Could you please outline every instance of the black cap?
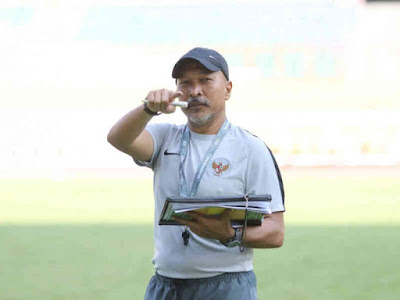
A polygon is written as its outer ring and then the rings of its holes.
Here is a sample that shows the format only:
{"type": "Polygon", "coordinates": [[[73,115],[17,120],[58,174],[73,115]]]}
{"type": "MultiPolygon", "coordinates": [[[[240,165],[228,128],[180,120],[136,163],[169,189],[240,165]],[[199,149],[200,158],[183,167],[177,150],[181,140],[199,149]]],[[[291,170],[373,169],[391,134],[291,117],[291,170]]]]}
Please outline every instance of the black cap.
{"type": "Polygon", "coordinates": [[[181,57],[175,65],[172,72],[172,78],[178,78],[179,74],[179,70],[185,60],[189,59],[193,59],[199,62],[207,69],[213,72],[222,71],[227,79],[229,81],[229,72],[227,63],[223,56],[216,51],[211,49],[206,48],[196,47],[181,57]]]}

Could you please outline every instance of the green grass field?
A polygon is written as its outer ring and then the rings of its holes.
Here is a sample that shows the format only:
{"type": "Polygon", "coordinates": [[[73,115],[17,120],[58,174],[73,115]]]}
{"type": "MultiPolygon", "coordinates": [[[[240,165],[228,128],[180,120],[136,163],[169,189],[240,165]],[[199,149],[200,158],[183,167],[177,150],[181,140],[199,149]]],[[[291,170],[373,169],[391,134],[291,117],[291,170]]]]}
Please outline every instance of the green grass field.
{"type": "MultiPolygon", "coordinates": [[[[142,299],[146,285],[153,272],[151,260],[153,250],[152,231],[153,204],[151,198],[152,181],[125,179],[78,179],[56,182],[49,180],[0,180],[0,299],[142,299]]],[[[286,210],[286,238],[283,248],[268,250],[255,250],[255,271],[257,275],[259,299],[398,299],[400,294],[400,262],[399,258],[400,240],[400,176],[392,175],[352,173],[284,173],[287,195],[286,210]]]]}

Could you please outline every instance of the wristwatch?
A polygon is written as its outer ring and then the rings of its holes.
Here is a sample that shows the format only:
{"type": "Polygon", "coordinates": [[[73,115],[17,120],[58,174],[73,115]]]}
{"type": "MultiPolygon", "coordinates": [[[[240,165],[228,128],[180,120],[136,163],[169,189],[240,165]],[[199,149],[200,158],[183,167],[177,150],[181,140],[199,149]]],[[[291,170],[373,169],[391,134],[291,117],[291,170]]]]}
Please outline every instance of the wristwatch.
{"type": "Polygon", "coordinates": [[[154,112],[149,109],[146,104],[147,103],[142,104],[144,105],[144,111],[148,114],[152,116],[157,116],[161,114],[160,110],[159,112],[154,112]]]}
{"type": "Polygon", "coordinates": [[[230,248],[238,246],[241,244],[241,236],[240,229],[238,228],[233,228],[235,231],[235,235],[226,242],[222,244],[226,246],[226,247],[230,248]]]}

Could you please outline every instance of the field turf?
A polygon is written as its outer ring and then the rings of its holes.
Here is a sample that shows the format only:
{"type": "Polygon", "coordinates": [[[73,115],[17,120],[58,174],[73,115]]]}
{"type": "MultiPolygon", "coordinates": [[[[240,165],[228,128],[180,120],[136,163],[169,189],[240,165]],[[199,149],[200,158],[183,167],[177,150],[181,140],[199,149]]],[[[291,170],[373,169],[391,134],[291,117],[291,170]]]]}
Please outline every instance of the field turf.
{"type": "MultiPolygon", "coordinates": [[[[142,299],[146,285],[153,272],[151,260],[153,250],[152,233],[153,204],[151,198],[151,181],[126,179],[74,179],[62,181],[40,180],[0,180],[0,299],[142,299]]],[[[397,299],[400,294],[400,261],[399,257],[400,241],[400,176],[367,175],[362,172],[355,174],[310,173],[306,174],[284,173],[287,194],[286,207],[286,238],[283,248],[268,250],[255,250],[255,271],[257,275],[259,299],[397,299]]]]}

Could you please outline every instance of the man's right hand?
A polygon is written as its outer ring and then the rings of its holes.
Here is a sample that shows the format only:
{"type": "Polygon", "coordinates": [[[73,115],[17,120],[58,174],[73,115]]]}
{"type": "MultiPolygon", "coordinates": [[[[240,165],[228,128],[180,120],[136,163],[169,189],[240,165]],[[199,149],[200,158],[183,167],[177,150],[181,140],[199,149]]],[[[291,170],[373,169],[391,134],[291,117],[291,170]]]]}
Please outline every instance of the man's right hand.
{"type": "Polygon", "coordinates": [[[161,112],[167,114],[169,114],[175,112],[176,108],[175,106],[171,105],[171,102],[173,102],[175,98],[181,97],[183,93],[180,91],[175,91],[164,89],[159,89],[161,90],[156,90],[150,91],[145,99],[149,102],[145,105],[153,112],[161,112]]]}

